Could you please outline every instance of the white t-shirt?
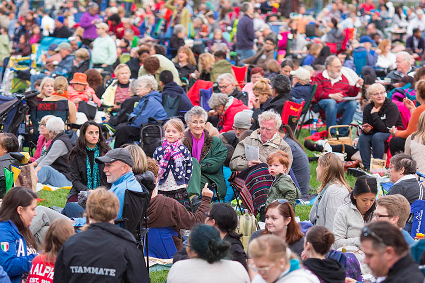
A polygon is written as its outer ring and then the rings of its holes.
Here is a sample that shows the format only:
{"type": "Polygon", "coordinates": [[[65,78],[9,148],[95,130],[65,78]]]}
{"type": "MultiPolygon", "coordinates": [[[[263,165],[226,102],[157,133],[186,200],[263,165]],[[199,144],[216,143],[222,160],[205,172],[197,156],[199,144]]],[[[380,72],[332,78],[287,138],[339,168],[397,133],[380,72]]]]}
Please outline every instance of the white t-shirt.
{"type": "Polygon", "coordinates": [[[210,264],[206,260],[195,258],[194,259],[182,260],[174,264],[170,270],[167,279],[167,283],[189,283],[193,282],[196,283],[200,282],[205,283],[249,283],[250,281],[248,273],[240,263],[235,261],[223,260],[210,264]]]}

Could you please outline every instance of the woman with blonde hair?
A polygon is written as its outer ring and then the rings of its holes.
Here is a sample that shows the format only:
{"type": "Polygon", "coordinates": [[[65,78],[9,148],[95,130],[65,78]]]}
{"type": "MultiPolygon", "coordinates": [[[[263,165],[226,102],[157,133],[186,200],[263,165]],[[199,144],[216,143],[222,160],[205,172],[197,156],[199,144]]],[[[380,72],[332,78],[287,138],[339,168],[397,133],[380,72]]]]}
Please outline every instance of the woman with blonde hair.
{"type": "Polygon", "coordinates": [[[334,153],[327,153],[320,156],[318,160],[318,165],[316,169],[317,179],[321,184],[317,190],[318,193],[318,197],[312,207],[310,214],[310,221],[315,225],[322,225],[332,231],[333,227],[335,213],[340,206],[349,201],[349,193],[351,192],[351,188],[347,183],[344,176],[344,165],[341,159],[334,153]]]}
{"type": "Polygon", "coordinates": [[[40,92],[37,96],[38,99],[43,100],[43,99],[51,96],[54,92],[54,79],[49,77],[46,77],[42,79],[40,86],[40,92]]]}
{"type": "Polygon", "coordinates": [[[183,46],[178,49],[177,55],[174,59],[173,61],[181,79],[183,78],[190,79],[190,75],[195,72],[196,68],[196,61],[194,55],[192,51],[189,47],[183,46]]]}
{"type": "Polygon", "coordinates": [[[308,50],[309,53],[305,58],[303,62],[303,66],[306,65],[311,65],[318,56],[322,48],[322,45],[320,44],[312,44],[308,50]]]}
{"type": "Polygon", "coordinates": [[[90,59],[90,55],[89,51],[85,48],[81,48],[75,51],[75,56],[69,77],[74,77],[72,76],[76,73],[85,73],[89,68],[90,59]]]}
{"type": "Polygon", "coordinates": [[[375,51],[379,53],[377,61],[376,66],[380,68],[391,68],[391,69],[396,67],[396,56],[391,51],[391,44],[390,40],[386,39],[384,39],[379,43],[378,47],[379,48],[375,51]]]}
{"type": "Polygon", "coordinates": [[[253,114],[252,118],[254,119],[253,130],[259,128],[258,120],[258,116],[263,112],[264,112],[269,103],[272,99],[272,91],[270,85],[270,80],[265,78],[260,78],[254,85],[252,89],[255,99],[253,103],[253,114]]]}
{"type": "Polygon", "coordinates": [[[417,131],[407,137],[405,145],[405,153],[411,156],[414,161],[416,161],[417,167],[417,171],[425,174],[425,111],[420,115],[417,127],[417,131]]]}
{"type": "Polygon", "coordinates": [[[111,84],[107,88],[102,96],[101,100],[102,104],[108,105],[109,106],[113,106],[114,109],[119,109],[121,103],[123,103],[126,99],[130,97],[129,91],[130,83],[131,71],[127,64],[120,64],[115,68],[114,73],[117,79],[113,80],[111,84]]]}
{"type": "Polygon", "coordinates": [[[57,257],[55,267],[54,282],[96,282],[105,281],[105,278],[112,278],[107,281],[122,282],[149,282],[149,277],[144,259],[137,245],[133,235],[127,231],[114,224],[114,221],[117,216],[120,205],[118,198],[114,193],[101,187],[94,190],[88,197],[86,207],[86,216],[88,220],[88,224],[83,231],[68,239],[63,246],[57,257]],[[88,267],[88,272],[77,272],[82,266],[88,267]]]}
{"type": "Polygon", "coordinates": [[[211,79],[211,75],[212,67],[215,62],[214,56],[210,53],[204,53],[199,56],[198,65],[198,70],[194,70],[197,77],[201,80],[210,81],[211,79]]]}

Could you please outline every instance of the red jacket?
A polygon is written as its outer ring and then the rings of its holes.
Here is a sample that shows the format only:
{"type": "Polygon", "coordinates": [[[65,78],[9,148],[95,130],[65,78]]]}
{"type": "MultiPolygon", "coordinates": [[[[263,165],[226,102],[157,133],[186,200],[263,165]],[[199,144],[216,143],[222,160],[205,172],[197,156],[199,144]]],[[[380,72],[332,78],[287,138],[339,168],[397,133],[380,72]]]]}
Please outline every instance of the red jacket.
{"type": "Polygon", "coordinates": [[[354,86],[350,86],[348,80],[345,76],[341,74],[341,80],[337,81],[332,86],[331,80],[324,77],[322,72],[317,75],[317,76],[313,78],[313,85],[316,84],[317,88],[312,101],[316,103],[323,99],[329,99],[330,94],[342,93],[344,97],[350,96],[351,97],[357,96],[361,88],[354,86]]]}
{"type": "Polygon", "coordinates": [[[219,128],[221,128],[220,133],[223,133],[232,130],[234,121],[234,117],[237,113],[249,108],[242,103],[242,101],[237,99],[238,98],[233,98],[233,102],[225,111],[223,115],[220,115],[219,128]]]}

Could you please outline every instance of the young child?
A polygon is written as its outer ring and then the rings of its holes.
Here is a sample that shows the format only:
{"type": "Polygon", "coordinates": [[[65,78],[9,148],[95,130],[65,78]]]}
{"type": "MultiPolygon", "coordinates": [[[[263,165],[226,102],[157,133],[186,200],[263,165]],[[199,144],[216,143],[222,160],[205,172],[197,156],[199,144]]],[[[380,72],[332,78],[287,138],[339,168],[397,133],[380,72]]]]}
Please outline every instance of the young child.
{"type": "Polygon", "coordinates": [[[94,90],[88,86],[87,77],[87,75],[83,73],[78,73],[78,72],[74,74],[73,78],[70,82],[70,85],[68,89],[68,96],[69,100],[75,103],[78,108],[78,103],[82,101],[88,102],[89,100],[94,102],[95,103],[99,106],[101,105],[100,100],[96,95],[94,90]]]}
{"type": "Polygon", "coordinates": [[[296,186],[292,179],[287,173],[290,162],[289,154],[279,150],[269,155],[266,160],[268,165],[270,174],[275,178],[269,191],[267,199],[266,206],[270,203],[277,199],[286,199],[292,206],[295,212],[296,199],[301,198],[301,194],[299,190],[296,186]]]}
{"type": "Polygon", "coordinates": [[[57,254],[58,254],[62,246],[67,239],[75,233],[74,228],[70,220],[64,218],[60,218],[53,221],[50,225],[47,231],[44,242],[44,251],[33,260],[30,272],[29,271],[27,282],[38,282],[53,283],[54,270],[57,254]]]}
{"type": "Polygon", "coordinates": [[[180,119],[172,118],[164,126],[165,136],[165,140],[162,145],[157,148],[153,154],[153,158],[158,161],[159,165],[158,180],[158,192],[168,197],[175,199],[184,205],[190,211],[190,200],[186,189],[192,174],[192,168],[193,164],[191,155],[188,149],[181,143],[180,139],[182,138],[184,130],[184,124],[180,119]]]}

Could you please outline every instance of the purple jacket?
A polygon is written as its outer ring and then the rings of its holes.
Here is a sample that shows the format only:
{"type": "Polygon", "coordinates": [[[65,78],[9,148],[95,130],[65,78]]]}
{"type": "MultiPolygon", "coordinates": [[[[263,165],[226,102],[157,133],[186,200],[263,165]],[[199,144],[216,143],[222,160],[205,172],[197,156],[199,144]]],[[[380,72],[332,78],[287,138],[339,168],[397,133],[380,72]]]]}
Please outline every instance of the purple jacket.
{"type": "Polygon", "coordinates": [[[80,21],[80,25],[83,29],[84,28],[83,38],[96,39],[98,36],[96,32],[96,28],[95,24],[92,24],[92,21],[96,19],[96,20],[99,19],[99,15],[97,14],[96,13],[93,17],[89,12],[85,12],[81,17],[80,21]]]}

